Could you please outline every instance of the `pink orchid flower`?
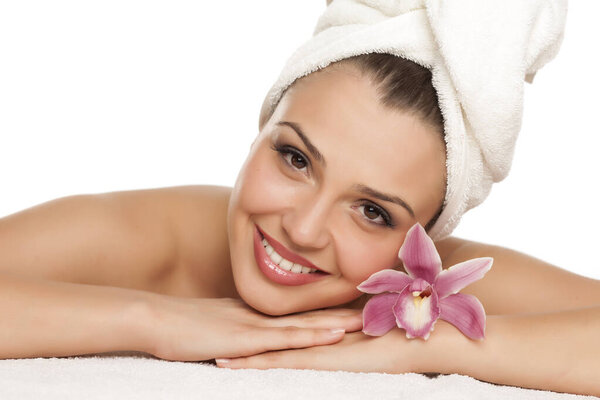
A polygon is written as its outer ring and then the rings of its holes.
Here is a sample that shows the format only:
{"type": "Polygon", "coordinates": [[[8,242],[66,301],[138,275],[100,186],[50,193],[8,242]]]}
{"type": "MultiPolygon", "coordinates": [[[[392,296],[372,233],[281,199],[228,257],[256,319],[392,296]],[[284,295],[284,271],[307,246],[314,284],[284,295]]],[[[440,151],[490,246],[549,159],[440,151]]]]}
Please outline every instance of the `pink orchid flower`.
{"type": "Polygon", "coordinates": [[[440,257],[432,240],[419,222],[410,228],[399,251],[399,256],[408,274],[390,268],[374,273],[356,288],[365,293],[376,294],[363,307],[363,333],[373,336],[382,336],[395,326],[406,329],[406,337],[410,339],[417,337],[427,340],[436,322],[440,318],[454,325],[469,338],[482,340],[484,336],[486,315],[483,306],[475,296],[457,293],[466,286],[482,278],[491,267],[493,262],[491,257],[476,258],[455,265],[443,271],[440,257]]]}

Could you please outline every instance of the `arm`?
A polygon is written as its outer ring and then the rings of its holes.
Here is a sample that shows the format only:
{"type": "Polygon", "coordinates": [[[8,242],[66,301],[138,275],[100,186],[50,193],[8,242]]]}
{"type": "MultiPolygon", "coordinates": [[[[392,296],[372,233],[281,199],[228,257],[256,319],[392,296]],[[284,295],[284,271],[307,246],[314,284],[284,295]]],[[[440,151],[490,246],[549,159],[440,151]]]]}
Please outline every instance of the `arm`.
{"type": "Polygon", "coordinates": [[[218,367],[267,369],[272,368],[287,368],[361,372],[375,372],[397,374],[410,372],[427,373],[460,374],[470,376],[483,381],[526,388],[600,396],[600,346],[596,343],[600,333],[600,307],[589,307],[580,309],[541,314],[517,315],[493,315],[487,317],[485,340],[475,341],[468,338],[452,325],[442,320],[436,322],[435,329],[427,341],[419,339],[407,340],[404,329],[393,329],[381,337],[367,336],[361,332],[347,333],[342,341],[333,345],[283,351],[272,351],[248,357],[238,357],[226,363],[217,362],[218,367]]]}
{"type": "MultiPolygon", "coordinates": [[[[600,396],[600,347],[597,343],[600,332],[600,306],[546,313],[523,315],[488,316],[486,326],[486,338],[482,341],[474,341],[467,338],[451,325],[443,321],[437,321],[436,330],[427,342],[417,341],[410,343],[417,356],[416,372],[456,373],[470,376],[480,380],[501,384],[561,392],[600,396]]],[[[394,337],[389,339],[399,341],[405,339],[397,336],[404,335],[398,329],[390,332],[394,337]]],[[[403,360],[407,356],[403,354],[398,358],[403,360]]]]}
{"type": "Polygon", "coordinates": [[[600,281],[582,276],[553,265],[536,258],[507,248],[455,238],[450,238],[436,244],[441,251],[444,268],[473,258],[490,256],[494,258],[493,266],[484,278],[464,288],[460,293],[471,294],[477,297],[483,305],[487,315],[542,313],[600,305],[600,281]]]}
{"type": "MultiPolygon", "coordinates": [[[[0,219],[0,358],[47,356],[60,356],[122,350],[146,351],[148,338],[142,337],[149,331],[141,323],[147,324],[147,304],[153,294],[140,289],[153,289],[154,277],[165,277],[159,273],[174,264],[173,238],[170,234],[168,212],[168,194],[174,189],[118,192],[94,195],[76,195],[50,201],[0,219]]],[[[158,281],[155,287],[162,289],[158,281]]]]}
{"type": "Polygon", "coordinates": [[[469,340],[446,322],[440,320],[442,333],[432,336],[431,351],[441,355],[451,353],[464,355],[457,357],[450,355],[440,359],[441,372],[460,373],[490,382],[562,392],[600,395],[600,347],[595,344],[600,333],[600,281],[578,275],[522,253],[502,247],[462,240],[461,244],[449,255],[444,266],[450,266],[458,262],[477,257],[490,256],[494,258],[493,267],[483,279],[465,288],[460,292],[476,295],[482,303],[488,315],[486,325],[486,339],[482,342],[469,340]],[[448,340],[445,354],[435,343],[441,341],[448,340]]]}
{"type": "Polygon", "coordinates": [[[319,310],[298,315],[271,317],[259,313],[239,299],[223,298],[184,298],[128,289],[49,281],[0,272],[0,358],[56,357],[109,352],[125,350],[146,352],[163,359],[182,361],[208,360],[218,357],[236,357],[272,350],[323,345],[338,342],[343,336],[343,331],[356,331],[362,328],[360,314],[336,310],[319,310]]]}
{"type": "Polygon", "coordinates": [[[15,358],[66,356],[124,350],[142,351],[149,352],[143,326],[146,322],[145,305],[151,293],[136,290],[52,281],[19,276],[9,273],[0,273],[0,359],[15,358]]]}

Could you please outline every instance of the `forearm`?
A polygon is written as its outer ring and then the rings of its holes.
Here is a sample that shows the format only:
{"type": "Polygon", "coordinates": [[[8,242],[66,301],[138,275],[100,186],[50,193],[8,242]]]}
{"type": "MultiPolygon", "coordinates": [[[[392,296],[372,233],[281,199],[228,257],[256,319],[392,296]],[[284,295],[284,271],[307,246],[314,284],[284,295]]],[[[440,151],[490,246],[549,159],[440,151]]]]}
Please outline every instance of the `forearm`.
{"type": "Polygon", "coordinates": [[[432,333],[427,351],[429,361],[420,366],[421,372],[457,373],[470,376],[483,381],[522,387],[579,394],[600,396],[600,347],[597,342],[600,335],[600,306],[542,314],[516,315],[495,315],[487,317],[485,339],[481,341],[470,340],[445,321],[438,321],[439,327],[432,333]]]}
{"type": "Polygon", "coordinates": [[[119,288],[51,281],[23,277],[1,273],[0,281],[0,359],[13,358],[46,357],[67,356],[125,350],[138,351],[146,351],[142,320],[145,296],[153,293],[119,288]]]}

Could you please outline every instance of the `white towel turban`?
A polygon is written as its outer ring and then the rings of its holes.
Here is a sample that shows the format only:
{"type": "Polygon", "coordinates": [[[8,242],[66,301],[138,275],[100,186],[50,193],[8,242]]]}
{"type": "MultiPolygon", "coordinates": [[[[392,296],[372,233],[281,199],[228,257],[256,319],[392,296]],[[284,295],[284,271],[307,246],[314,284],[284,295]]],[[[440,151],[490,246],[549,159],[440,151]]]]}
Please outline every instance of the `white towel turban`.
{"type": "Polygon", "coordinates": [[[557,54],[562,41],[567,10],[567,0],[334,0],[326,9],[318,21],[314,35],[291,56],[263,103],[260,116],[261,125],[270,116],[286,88],[297,79],[339,60],[366,53],[387,53],[403,57],[430,69],[443,117],[447,155],[447,188],[443,211],[429,233],[433,240],[440,240],[451,234],[465,212],[481,203],[489,194],[492,184],[505,178],[511,166],[516,138],[521,126],[524,80],[531,82],[534,74],[557,54]]]}

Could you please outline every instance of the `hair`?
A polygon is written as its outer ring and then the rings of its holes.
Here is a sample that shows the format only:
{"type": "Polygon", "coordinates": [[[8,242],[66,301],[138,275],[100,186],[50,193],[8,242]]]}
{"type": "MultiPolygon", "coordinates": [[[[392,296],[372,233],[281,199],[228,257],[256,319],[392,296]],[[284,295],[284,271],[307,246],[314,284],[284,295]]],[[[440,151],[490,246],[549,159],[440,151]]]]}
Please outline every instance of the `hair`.
{"type": "MultiPolygon", "coordinates": [[[[380,100],[383,105],[390,108],[413,112],[425,123],[437,130],[446,153],[446,145],[444,135],[444,119],[439,104],[437,93],[432,82],[432,74],[430,70],[410,60],[387,53],[369,53],[346,58],[335,64],[348,63],[356,67],[374,81],[381,96],[380,100]]],[[[428,232],[437,221],[444,208],[444,200],[436,212],[424,228],[428,232]]],[[[445,199],[446,185],[444,183],[444,192],[441,199],[445,199]]]]}

